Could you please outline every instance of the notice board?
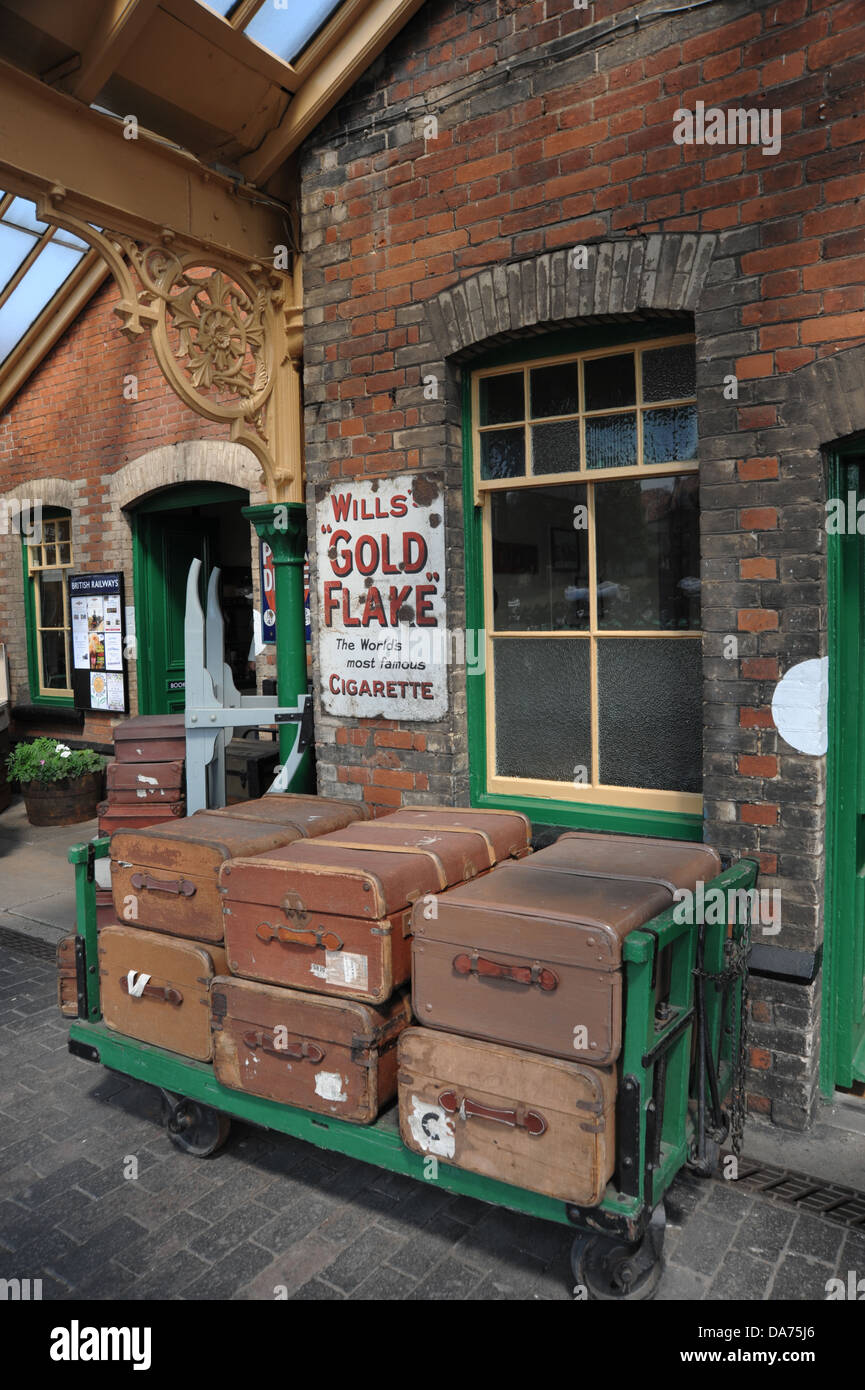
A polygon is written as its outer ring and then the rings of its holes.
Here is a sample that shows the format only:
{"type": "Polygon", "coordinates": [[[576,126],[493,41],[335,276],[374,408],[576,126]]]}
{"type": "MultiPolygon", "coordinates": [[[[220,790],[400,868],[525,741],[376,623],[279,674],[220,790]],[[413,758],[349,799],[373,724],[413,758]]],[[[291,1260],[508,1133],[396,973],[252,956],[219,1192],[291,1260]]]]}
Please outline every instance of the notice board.
{"type": "Polygon", "coordinates": [[[125,648],[123,575],[120,571],[69,575],[69,607],[71,619],[72,665],[72,685],[76,709],[125,713],[128,708],[127,674],[125,648]]]}

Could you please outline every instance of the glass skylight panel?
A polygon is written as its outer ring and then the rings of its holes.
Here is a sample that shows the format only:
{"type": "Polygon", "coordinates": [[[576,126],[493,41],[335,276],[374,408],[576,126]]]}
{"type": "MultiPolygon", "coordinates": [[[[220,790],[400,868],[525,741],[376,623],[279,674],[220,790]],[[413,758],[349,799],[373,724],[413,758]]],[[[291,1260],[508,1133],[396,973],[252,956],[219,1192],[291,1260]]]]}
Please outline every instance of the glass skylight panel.
{"type": "Polygon", "coordinates": [[[246,26],[244,31],[246,35],[271,51],[285,61],[290,62],[298,55],[323,24],[339,7],[341,0],[289,0],[281,5],[277,0],[265,0],[264,5],[246,26]]]}
{"type": "Polygon", "coordinates": [[[47,224],[39,220],[36,214],[36,207],[34,203],[16,196],[4,215],[4,221],[11,223],[40,235],[47,230],[47,224]]]}
{"type": "Polygon", "coordinates": [[[26,233],[0,222],[0,290],[5,286],[35,244],[35,239],[26,233]]]}
{"type": "MultiPolygon", "coordinates": [[[[235,5],[238,0],[199,0],[199,3],[203,3],[205,7],[213,10],[221,16],[225,18],[235,5]]],[[[302,0],[296,0],[296,3],[302,3],[302,0]]]]}
{"type": "Polygon", "coordinates": [[[0,310],[0,361],[4,360],[31,326],[81,260],[83,252],[49,242],[0,310]]]}

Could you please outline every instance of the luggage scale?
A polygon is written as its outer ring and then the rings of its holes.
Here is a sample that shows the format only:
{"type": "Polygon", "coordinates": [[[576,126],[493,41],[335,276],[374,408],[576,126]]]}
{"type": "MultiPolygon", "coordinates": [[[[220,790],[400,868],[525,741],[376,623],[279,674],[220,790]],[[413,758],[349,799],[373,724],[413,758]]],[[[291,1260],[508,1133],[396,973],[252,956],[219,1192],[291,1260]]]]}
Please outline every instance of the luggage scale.
{"type": "Polygon", "coordinates": [[[400,1139],[396,1101],[371,1126],[361,1126],[229,1089],[215,1079],[212,1067],[109,1031],[101,1021],[94,864],[109,855],[108,837],[70,848],[76,883],[78,1020],[70,1025],[69,1049],[72,1054],[157,1087],[163,1096],[166,1127],[174,1146],[197,1158],[213,1155],[227,1139],[233,1117],[449,1190],[575,1229],[571,1263],[581,1297],[603,1300],[652,1298],[663,1271],[664,1195],[683,1166],[708,1176],[716,1165],[731,1123],[722,1106],[733,1093],[742,1035],[744,965],[750,934],[748,892],[756,883],[758,863],[743,858],[706,885],[725,894],[725,922],[697,927],[674,921],[672,908],[630,933],[623,942],[624,1016],[616,1115],[616,1169],[599,1206],[582,1208],[412,1153],[400,1139]]]}

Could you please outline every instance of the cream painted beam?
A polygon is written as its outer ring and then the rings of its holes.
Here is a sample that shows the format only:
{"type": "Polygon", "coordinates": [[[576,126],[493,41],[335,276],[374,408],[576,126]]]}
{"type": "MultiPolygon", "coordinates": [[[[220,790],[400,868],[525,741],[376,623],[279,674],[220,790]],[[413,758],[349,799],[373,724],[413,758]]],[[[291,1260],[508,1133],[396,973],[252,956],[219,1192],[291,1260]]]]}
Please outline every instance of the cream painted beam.
{"type": "Polygon", "coordinates": [[[72,96],[88,104],[94,100],[157,8],[158,0],[107,0],[100,24],[82,55],[80,68],[63,84],[72,96]]]}
{"type": "Polygon", "coordinates": [[[323,53],[316,67],[298,89],[279,127],[265,138],[259,150],[239,161],[240,167],[250,182],[263,186],[385,48],[422,5],[423,0],[372,0],[350,29],[329,52],[323,53]]]}
{"type": "Polygon", "coordinates": [[[137,139],[125,139],[123,125],[50,88],[9,65],[0,62],[0,187],[33,198],[56,189],[63,190],[63,207],[84,220],[137,239],[158,241],[165,228],[174,234],[176,246],[208,248],[243,262],[272,261],[276,245],[290,244],[288,214],[248,186],[239,186],[199,164],[194,158],[140,129],[137,139]]]}

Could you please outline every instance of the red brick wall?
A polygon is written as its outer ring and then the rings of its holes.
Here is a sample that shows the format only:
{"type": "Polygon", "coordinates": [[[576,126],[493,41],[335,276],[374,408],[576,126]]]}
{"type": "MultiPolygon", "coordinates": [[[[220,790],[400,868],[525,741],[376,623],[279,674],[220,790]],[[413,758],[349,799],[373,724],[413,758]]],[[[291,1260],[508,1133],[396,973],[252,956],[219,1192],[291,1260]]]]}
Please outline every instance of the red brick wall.
{"type": "MultiPolygon", "coordinates": [[[[581,244],[634,245],[658,233],[715,239],[710,271],[696,313],[703,547],[705,835],[729,854],[758,857],[765,887],[784,891],[784,929],[773,945],[816,955],[822,936],[824,770],[822,760],[795,753],[776,733],[769,708],[776,681],[792,664],[826,654],[825,523],[820,446],[865,424],[865,382],[851,357],[865,341],[865,204],[862,170],[865,9],[857,0],[729,0],[655,19],[645,6],[600,0],[581,11],[567,0],[430,0],[303,148],[307,473],[311,482],[389,471],[441,468],[446,476],[449,623],[463,623],[461,373],[473,350],[500,344],[482,297],[456,293],[482,271],[494,296],[522,265],[522,295],[547,294],[535,263],[581,244]],[[765,156],[759,146],[679,145],[673,139],[675,112],[705,106],[781,109],[781,150],[765,156]],[[800,392],[804,376],[848,350],[843,390],[800,392]],[[436,329],[436,297],[450,289],[457,330],[436,329]],[[421,380],[431,372],[441,381],[438,400],[425,400],[421,380]],[[738,400],[723,398],[723,378],[736,373],[738,400]],[[725,633],[739,638],[735,661],[723,649],[725,633]],[[424,139],[423,123],[433,115],[438,136],[424,139]]],[[[455,673],[449,719],[427,726],[329,720],[316,711],[320,781],[381,808],[403,801],[467,801],[465,679],[455,673]]],[[[779,1043],[783,1009],[765,984],[772,1060],[753,1082],[754,1102],[782,1123],[801,1124],[814,1105],[820,979],[800,991],[802,1010],[779,1043]]],[[[581,316],[532,313],[522,304],[527,331],[566,326],[581,316]]]]}
{"type": "MultiPolygon", "coordinates": [[[[76,571],[96,571],[118,565],[121,557],[106,554],[105,476],[161,444],[195,440],[227,438],[227,429],[195,414],[169,389],[157,366],[147,335],[132,344],[123,336],[112,307],[120,295],[110,279],[96,294],[0,417],[0,496],[17,487],[29,497],[40,498],[40,479],[73,480],[78,486],[73,510],[74,556],[76,571]],[[138,400],[124,400],[124,378],[137,376],[138,400]]],[[[1,536],[2,576],[0,591],[0,638],[9,644],[13,700],[29,701],[20,588],[21,542],[17,535],[1,536]]],[[[111,717],[90,715],[82,735],[96,742],[111,742],[111,717]]],[[[22,727],[22,734],[57,731],[47,712],[44,725],[22,727]]],[[[130,573],[126,603],[133,603],[130,573]]]]}

